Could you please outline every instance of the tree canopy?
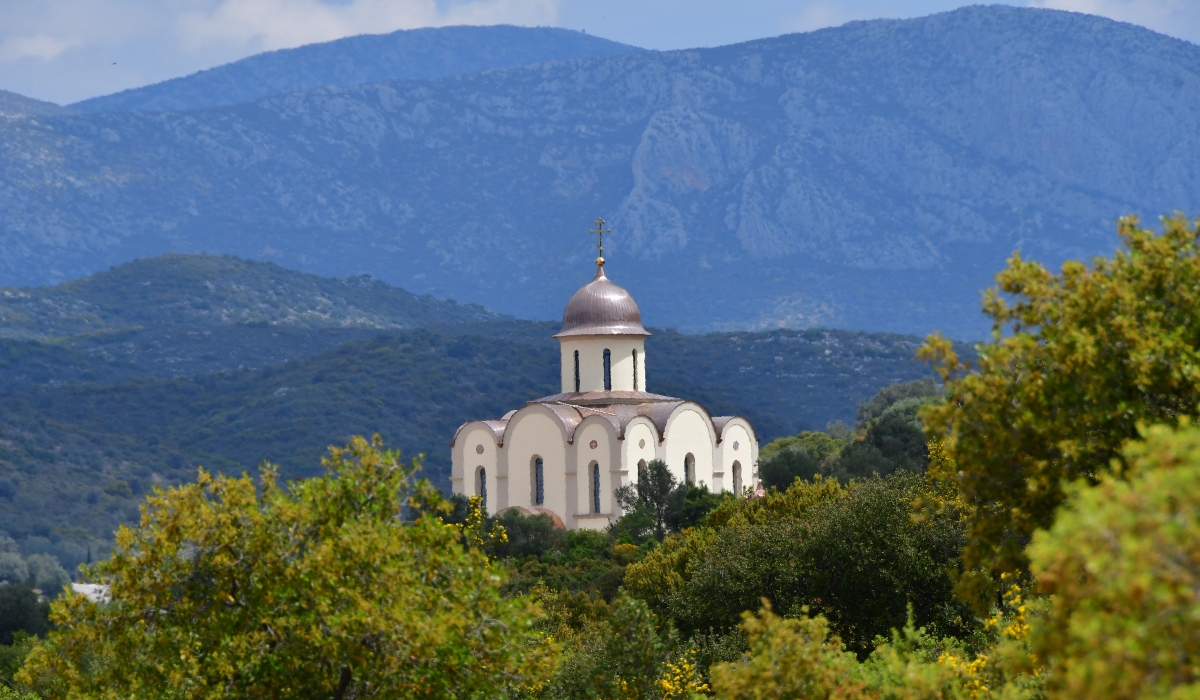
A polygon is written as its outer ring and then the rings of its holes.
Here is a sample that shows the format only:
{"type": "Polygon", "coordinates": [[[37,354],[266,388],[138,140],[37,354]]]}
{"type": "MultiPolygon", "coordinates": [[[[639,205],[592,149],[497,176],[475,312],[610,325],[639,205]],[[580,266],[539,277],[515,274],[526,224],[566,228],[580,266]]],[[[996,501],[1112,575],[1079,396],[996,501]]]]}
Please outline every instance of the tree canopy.
{"type": "Polygon", "coordinates": [[[932,337],[921,352],[935,363],[948,388],[948,400],[925,411],[928,434],[945,438],[946,449],[958,468],[957,482],[968,510],[969,541],[963,557],[967,568],[983,572],[966,578],[963,586],[980,600],[996,590],[998,573],[1023,570],[1027,565],[1024,549],[1035,529],[1051,526],[1056,509],[1066,497],[1064,485],[1081,478],[1094,483],[1122,461],[1122,449],[1143,423],[1175,423],[1182,416],[1196,414],[1200,405],[1200,260],[1197,248],[1197,226],[1181,217],[1165,218],[1161,234],[1139,226],[1136,217],[1122,219],[1117,227],[1123,246],[1111,259],[1098,258],[1090,265],[1068,261],[1058,275],[1016,253],[985,298],[984,309],[994,320],[994,338],[979,347],[976,367],[960,361],[947,339],[932,337]]]}
{"type": "Polygon", "coordinates": [[[263,468],[260,480],[214,476],[201,470],[196,482],[148,497],[139,527],[120,529],[113,557],[93,567],[86,575],[111,585],[112,604],[98,605],[71,595],[54,604],[52,618],[61,628],[34,649],[18,679],[54,698],[207,697],[494,697],[505,688],[536,681],[544,666],[543,640],[533,627],[538,611],[529,596],[502,594],[503,570],[491,565],[480,547],[463,547],[472,534],[437,518],[438,498],[428,483],[413,480],[418,461],[406,464],[379,443],[356,438],[345,448],[330,449],[323,477],[280,485],[271,466],[263,468]],[[416,504],[414,521],[401,519],[416,504]]]}

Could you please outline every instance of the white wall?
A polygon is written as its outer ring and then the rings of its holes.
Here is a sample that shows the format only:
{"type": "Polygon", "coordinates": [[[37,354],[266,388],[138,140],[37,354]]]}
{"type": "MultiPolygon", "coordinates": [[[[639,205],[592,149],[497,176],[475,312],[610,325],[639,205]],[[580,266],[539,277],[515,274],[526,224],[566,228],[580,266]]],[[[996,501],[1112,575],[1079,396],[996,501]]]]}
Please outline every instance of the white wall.
{"type": "Polygon", "coordinates": [[[568,467],[567,452],[561,424],[548,410],[535,405],[520,410],[509,421],[504,448],[504,471],[507,475],[507,500],[499,505],[503,507],[521,506],[527,508],[533,506],[532,458],[536,455],[543,459],[544,507],[558,514],[566,523],[569,514],[568,491],[568,467]]]}
{"type": "Polygon", "coordinates": [[[754,487],[757,481],[756,465],[758,457],[758,445],[748,423],[744,419],[734,418],[726,424],[723,434],[723,438],[718,448],[718,468],[722,473],[720,484],[721,490],[730,491],[734,490],[732,465],[736,461],[741,463],[742,486],[754,487]]]}
{"type": "Polygon", "coordinates": [[[489,514],[495,514],[502,499],[498,467],[498,450],[492,430],[483,422],[474,422],[461,429],[452,451],[452,466],[451,481],[452,493],[466,495],[478,495],[476,491],[477,485],[475,479],[476,469],[481,466],[485,469],[487,478],[488,501],[486,505],[489,514]],[[476,452],[479,446],[483,447],[483,453],[476,452]]]}
{"type": "Polygon", "coordinates": [[[697,485],[703,483],[713,488],[713,465],[715,438],[711,422],[697,406],[684,404],[673,413],[666,426],[664,444],[665,461],[676,479],[682,482],[685,477],[684,471],[686,454],[691,453],[695,459],[695,481],[697,485]]]}
{"type": "Polygon", "coordinates": [[[637,350],[637,390],[646,391],[644,336],[618,336],[572,336],[560,339],[561,385],[563,393],[575,392],[574,371],[574,353],[577,349],[580,354],[580,392],[604,391],[603,351],[608,348],[611,353],[611,381],[613,390],[634,391],[634,372],[633,351],[637,350]]]}
{"type": "Polygon", "coordinates": [[[617,517],[617,509],[613,493],[620,481],[622,468],[619,449],[611,423],[600,417],[590,417],[582,422],[575,434],[574,447],[576,457],[577,493],[575,509],[572,515],[578,527],[593,529],[605,527],[617,517]],[[593,513],[592,484],[593,477],[591,467],[594,462],[600,467],[600,514],[593,513]],[[596,448],[591,447],[592,442],[596,442],[596,448]]]}

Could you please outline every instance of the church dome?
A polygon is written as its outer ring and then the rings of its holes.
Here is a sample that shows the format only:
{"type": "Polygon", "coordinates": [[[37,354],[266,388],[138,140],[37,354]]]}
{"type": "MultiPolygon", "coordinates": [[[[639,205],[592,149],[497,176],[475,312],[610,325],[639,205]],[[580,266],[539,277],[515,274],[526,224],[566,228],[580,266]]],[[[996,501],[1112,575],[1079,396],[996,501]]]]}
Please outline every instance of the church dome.
{"type": "Polygon", "coordinates": [[[629,293],[621,287],[613,283],[607,278],[601,264],[593,281],[578,290],[570,299],[563,314],[562,328],[555,338],[588,335],[630,335],[647,336],[651,335],[643,328],[638,307],[629,293]]]}

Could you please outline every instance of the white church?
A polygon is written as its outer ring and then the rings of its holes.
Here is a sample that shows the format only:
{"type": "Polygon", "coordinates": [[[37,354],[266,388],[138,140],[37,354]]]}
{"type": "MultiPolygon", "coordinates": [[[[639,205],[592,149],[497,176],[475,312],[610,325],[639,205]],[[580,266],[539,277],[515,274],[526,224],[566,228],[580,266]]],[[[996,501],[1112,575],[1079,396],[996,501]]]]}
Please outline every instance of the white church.
{"type": "MultiPolygon", "coordinates": [[[[605,528],[623,514],[613,494],[618,487],[636,482],[640,468],[653,459],[664,460],[677,480],[740,494],[757,483],[758,442],[750,422],[740,416],[712,416],[697,402],[647,392],[645,340],[650,334],[642,327],[640,312],[630,293],[606,278],[601,240],[595,278],[576,292],[566,305],[560,332],[554,336],[561,344],[561,393],[534,400],[496,420],[478,420],[465,423],[456,431],[452,444],[452,492],[480,496],[489,515],[515,506],[532,513],[546,513],[564,528],[605,528]]],[[[600,220],[597,232],[605,232],[600,220]]]]}

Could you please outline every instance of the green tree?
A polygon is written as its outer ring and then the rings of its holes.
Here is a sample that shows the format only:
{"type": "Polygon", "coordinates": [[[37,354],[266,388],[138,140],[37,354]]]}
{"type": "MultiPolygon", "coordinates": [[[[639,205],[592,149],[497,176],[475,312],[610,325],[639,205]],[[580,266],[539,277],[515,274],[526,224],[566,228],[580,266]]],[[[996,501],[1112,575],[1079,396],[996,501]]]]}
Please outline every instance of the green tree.
{"type": "Polygon", "coordinates": [[[22,631],[31,635],[43,635],[50,629],[48,604],[40,602],[38,596],[30,586],[24,583],[18,584],[0,584],[0,645],[10,645],[14,643],[14,634],[22,631]]]}
{"type": "Polygon", "coordinates": [[[865,687],[856,677],[857,663],[853,654],[846,652],[837,636],[830,634],[827,621],[820,616],[783,619],[774,614],[766,603],[757,615],[748,612],[743,615],[742,629],[749,644],[749,653],[744,660],[718,664],[711,671],[713,689],[717,698],[733,700],[763,700],[779,698],[803,698],[807,700],[836,700],[866,697],[865,687]]]}
{"type": "Polygon", "coordinates": [[[1136,437],[1139,423],[1174,423],[1180,416],[1196,414],[1200,399],[1200,257],[1197,253],[1197,226],[1180,217],[1164,219],[1162,234],[1138,227],[1136,218],[1121,219],[1118,227],[1123,246],[1111,259],[1097,258],[1091,266],[1069,261],[1058,275],[1015,254],[986,297],[983,309],[994,319],[994,338],[980,347],[976,372],[958,359],[948,340],[933,336],[922,350],[923,357],[934,360],[948,388],[949,400],[925,411],[929,437],[944,437],[947,451],[958,466],[957,482],[969,513],[969,541],[963,558],[971,574],[963,578],[963,592],[982,602],[997,590],[998,573],[1023,570],[1028,565],[1024,551],[1034,530],[1051,526],[1056,509],[1065,497],[1064,485],[1081,478],[1094,484],[1121,460],[1122,445],[1136,437]]]}
{"type": "Polygon", "coordinates": [[[1179,698],[1200,696],[1200,603],[1195,592],[1200,589],[1200,430],[1188,425],[1177,431],[1161,425],[1148,429],[1145,442],[1133,442],[1124,449],[1124,479],[1109,474],[1094,488],[1081,481],[1068,490],[1069,498],[1049,530],[1036,532],[1028,553],[1041,590],[1051,594],[1049,614],[1035,622],[1036,652],[1047,661],[1053,698],[1179,698]]]}
{"type": "Polygon", "coordinates": [[[709,514],[708,524],[666,539],[661,547],[626,569],[625,587],[687,635],[734,630],[741,611],[756,609],[764,598],[776,609],[793,616],[803,607],[824,615],[849,648],[864,657],[872,648],[875,637],[905,624],[907,604],[912,604],[917,621],[941,635],[962,634],[974,627],[974,617],[954,599],[949,571],[955,567],[964,541],[959,513],[952,505],[921,519],[912,517],[914,500],[931,494],[923,478],[903,472],[887,477],[867,480],[840,487],[835,480],[798,481],[784,493],[772,492],[762,499],[731,499],[709,514]]]}
{"type": "Polygon", "coordinates": [[[98,606],[79,596],[65,596],[52,606],[58,629],[34,649],[17,679],[30,687],[54,680],[67,688],[54,697],[87,698],[200,697],[495,697],[504,688],[540,679],[547,651],[532,626],[538,613],[530,598],[502,596],[503,571],[489,563],[480,546],[464,548],[462,541],[486,541],[431,514],[439,498],[427,481],[413,482],[417,461],[402,465],[396,452],[382,450],[380,442],[355,438],[347,447],[330,449],[325,476],[279,486],[272,466],[263,467],[261,479],[214,477],[201,469],[197,482],[152,495],[144,506],[139,527],[120,529],[112,556],[85,574],[111,585],[112,604],[98,606]],[[400,518],[411,498],[425,514],[408,523],[400,518]]]}
{"type": "Polygon", "coordinates": [[[787,488],[797,479],[810,480],[822,473],[821,460],[804,446],[802,442],[797,440],[789,443],[764,455],[760,452],[759,472],[764,488],[782,490],[787,488]]]}
{"type": "Polygon", "coordinates": [[[672,514],[682,506],[687,494],[687,486],[676,481],[667,464],[662,460],[655,459],[649,462],[644,469],[639,470],[637,483],[619,487],[615,493],[616,500],[625,512],[644,511],[653,519],[656,537],[660,540],[664,538],[672,514]]]}

